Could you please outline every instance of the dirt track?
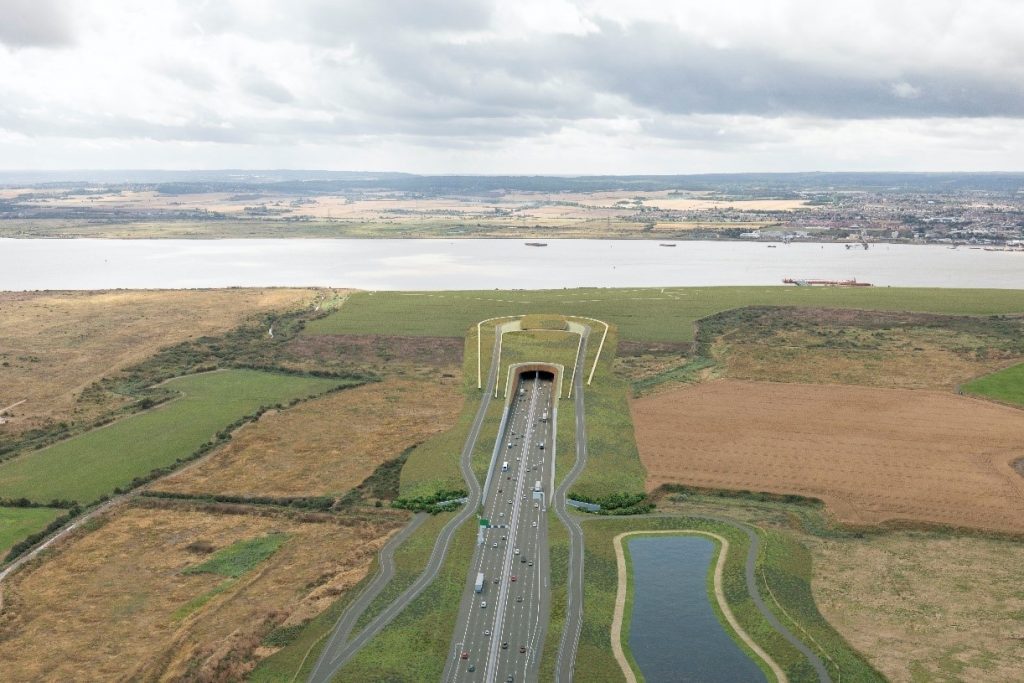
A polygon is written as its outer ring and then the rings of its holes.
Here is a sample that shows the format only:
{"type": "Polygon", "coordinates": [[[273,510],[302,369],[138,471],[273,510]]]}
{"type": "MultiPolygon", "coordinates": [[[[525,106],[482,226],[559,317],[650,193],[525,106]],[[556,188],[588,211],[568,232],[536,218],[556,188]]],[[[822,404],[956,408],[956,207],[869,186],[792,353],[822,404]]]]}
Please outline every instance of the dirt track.
{"type": "Polygon", "coordinates": [[[1010,463],[1024,454],[1024,411],[941,392],[826,385],[775,384],[724,380],[678,389],[633,401],[632,409],[640,455],[648,471],[649,490],[668,482],[708,487],[802,494],[823,499],[838,520],[854,524],[875,524],[890,520],[928,522],[1012,532],[1024,532],[1024,479],[1014,471],[1010,463]]]}

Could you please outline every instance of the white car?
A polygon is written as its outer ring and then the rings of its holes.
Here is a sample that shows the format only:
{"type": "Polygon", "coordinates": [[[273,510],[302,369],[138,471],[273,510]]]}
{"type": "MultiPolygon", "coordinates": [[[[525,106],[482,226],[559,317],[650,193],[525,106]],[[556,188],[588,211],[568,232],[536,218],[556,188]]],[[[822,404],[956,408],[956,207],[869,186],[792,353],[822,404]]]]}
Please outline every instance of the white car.
{"type": "Polygon", "coordinates": [[[486,601],[482,601],[480,606],[482,607],[480,608],[485,608],[487,607],[487,603],[486,601]]]}
{"type": "Polygon", "coordinates": [[[520,553],[520,549],[516,548],[515,547],[514,554],[514,555],[518,556],[520,553]]]}

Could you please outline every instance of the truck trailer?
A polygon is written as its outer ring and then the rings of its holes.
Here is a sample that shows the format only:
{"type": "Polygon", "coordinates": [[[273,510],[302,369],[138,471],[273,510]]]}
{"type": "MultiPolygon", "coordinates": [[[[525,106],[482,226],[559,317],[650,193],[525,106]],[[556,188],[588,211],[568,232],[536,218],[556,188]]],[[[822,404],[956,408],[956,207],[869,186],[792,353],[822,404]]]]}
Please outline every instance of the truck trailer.
{"type": "Polygon", "coordinates": [[[478,572],[475,584],[475,593],[482,593],[484,584],[485,577],[483,572],[478,572]]]}

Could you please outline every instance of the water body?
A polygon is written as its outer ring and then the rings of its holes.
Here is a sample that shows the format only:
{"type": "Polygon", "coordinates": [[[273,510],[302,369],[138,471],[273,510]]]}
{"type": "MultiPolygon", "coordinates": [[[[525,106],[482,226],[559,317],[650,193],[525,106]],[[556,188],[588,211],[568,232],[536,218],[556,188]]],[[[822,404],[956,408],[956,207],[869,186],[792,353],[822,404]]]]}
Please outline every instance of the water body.
{"type": "Polygon", "coordinates": [[[713,683],[766,682],[765,675],[731,638],[719,622],[710,603],[706,581],[716,546],[712,540],[697,536],[660,536],[656,537],[637,537],[627,540],[633,568],[634,598],[628,642],[636,662],[648,683],[688,682],[713,683]]]}
{"type": "Polygon", "coordinates": [[[521,288],[753,285],[780,285],[783,278],[853,279],[881,286],[908,286],[1024,289],[1024,254],[933,246],[875,244],[870,250],[847,249],[841,244],[790,244],[768,248],[765,243],[721,242],[681,242],[669,249],[651,241],[550,240],[547,247],[528,247],[520,240],[354,240],[348,239],[204,240],[0,239],[0,290],[143,288],[184,288],[246,286],[325,286],[401,290],[521,288]]]}

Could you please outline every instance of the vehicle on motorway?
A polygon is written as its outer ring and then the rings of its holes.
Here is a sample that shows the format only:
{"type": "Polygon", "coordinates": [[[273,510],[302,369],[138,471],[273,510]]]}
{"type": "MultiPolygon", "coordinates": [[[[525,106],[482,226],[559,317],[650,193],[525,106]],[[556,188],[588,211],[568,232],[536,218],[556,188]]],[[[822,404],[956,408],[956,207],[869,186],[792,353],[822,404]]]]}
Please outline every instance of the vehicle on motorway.
{"type": "Polygon", "coordinates": [[[519,548],[515,548],[514,553],[514,555],[520,555],[520,550],[519,548]]]}
{"type": "Polygon", "coordinates": [[[532,527],[537,527],[537,523],[535,520],[532,524],[532,527]]]}
{"type": "Polygon", "coordinates": [[[524,602],[523,601],[523,597],[521,596],[517,596],[516,601],[518,603],[524,602]]]}
{"type": "Polygon", "coordinates": [[[538,445],[539,449],[543,450],[545,446],[543,441],[540,441],[538,445]]]}
{"type": "Polygon", "coordinates": [[[469,664],[468,668],[467,666],[467,671],[470,672],[475,672],[475,665],[473,664],[469,664]]]}
{"type": "Polygon", "coordinates": [[[484,631],[484,635],[485,637],[489,637],[491,635],[491,631],[489,629],[485,629],[484,631]]]}
{"type": "Polygon", "coordinates": [[[527,560],[525,556],[522,556],[520,560],[522,562],[520,563],[524,563],[528,561],[527,560]]]}
{"type": "Polygon", "coordinates": [[[496,584],[500,583],[499,582],[499,578],[498,577],[494,577],[493,579],[493,583],[496,584]]]}
{"type": "Polygon", "coordinates": [[[526,653],[526,649],[525,645],[521,645],[519,649],[519,652],[522,654],[526,653]]]}
{"type": "Polygon", "coordinates": [[[494,548],[498,548],[498,542],[494,542],[492,547],[494,548]]]}
{"type": "Polygon", "coordinates": [[[480,606],[481,606],[482,609],[484,609],[487,607],[487,603],[486,601],[482,601],[480,606]]]}
{"type": "Polygon", "coordinates": [[[534,489],[535,492],[539,492],[542,490],[541,481],[536,479],[534,489]]]}
{"type": "Polygon", "coordinates": [[[508,649],[508,642],[503,642],[501,646],[502,649],[508,649]]]}
{"type": "Polygon", "coordinates": [[[517,580],[517,576],[516,575],[512,575],[510,578],[511,581],[514,582],[517,580]]]}
{"type": "Polygon", "coordinates": [[[480,593],[483,591],[484,581],[485,577],[483,572],[479,572],[477,576],[474,588],[476,593],[480,593]]]}
{"type": "Polygon", "coordinates": [[[466,660],[469,658],[469,652],[467,651],[463,651],[461,654],[461,659],[466,660]]]}
{"type": "Polygon", "coordinates": [[[509,464],[508,461],[504,461],[503,460],[501,472],[507,472],[509,468],[509,464]]]}
{"type": "Polygon", "coordinates": [[[512,504],[513,502],[513,501],[510,497],[507,502],[509,503],[507,504],[512,504]]]}
{"type": "Polygon", "coordinates": [[[529,567],[532,567],[533,565],[533,561],[529,561],[528,564],[529,567]]]}

